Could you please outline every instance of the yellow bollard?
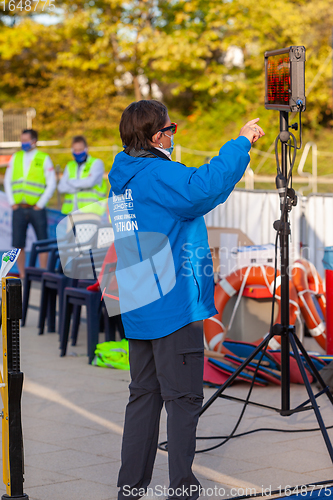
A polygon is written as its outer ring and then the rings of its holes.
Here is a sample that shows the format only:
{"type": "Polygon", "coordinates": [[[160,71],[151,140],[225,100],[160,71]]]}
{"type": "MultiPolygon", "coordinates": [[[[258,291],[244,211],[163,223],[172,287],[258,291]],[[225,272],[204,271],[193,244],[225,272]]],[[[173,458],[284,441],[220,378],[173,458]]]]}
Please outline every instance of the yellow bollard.
{"type": "Polygon", "coordinates": [[[29,496],[23,493],[24,458],[23,453],[23,440],[21,418],[21,401],[23,382],[23,374],[20,370],[20,344],[19,340],[20,326],[20,320],[22,316],[22,288],[21,281],[17,278],[2,278],[2,335],[3,357],[3,378],[0,372],[0,391],[3,403],[2,418],[2,446],[3,468],[3,480],[6,486],[6,493],[0,499],[5,500],[11,499],[22,500],[28,500],[29,496]]]}

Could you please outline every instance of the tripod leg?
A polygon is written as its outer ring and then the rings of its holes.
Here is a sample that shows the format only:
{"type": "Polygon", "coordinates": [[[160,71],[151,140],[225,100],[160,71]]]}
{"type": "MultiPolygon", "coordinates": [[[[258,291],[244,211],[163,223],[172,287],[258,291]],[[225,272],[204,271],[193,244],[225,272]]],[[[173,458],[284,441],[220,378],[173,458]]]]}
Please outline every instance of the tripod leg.
{"type": "Polygon", "coordinates": [[[297,336],[294,336],[295,340],[298,347],[302,353],[311,370],[313,374],[320,384],[325,391],[332,404],[333,404],[333,396],[329,390],[326,383],[325,383],[316,367],[309,356],[304,347],[300,341],[297,336]]]}
{"type": "Polygon", "coordinates": [[[310,399],[312,405],[319,425],[326,445],[328,451],[333,463],[333,448],[329,437],[317,403],[316,399],[314,395],[309,381],[304,366],[297,348],[297,345],[293,334],[289,334],[289,339],[300,371],[310,399]]]}
{"type": "Polygon", "coordinates": [[[289,339],[288,335],[282,335],[281,338],[281,409],[285,411],[290,411],[290,354],[289,339]]]}
{"type": "Polygon", "coordinates": [[[204,413],[219,396],[223,393],[225,389],[231,385],[231,384],[248,364],[252,361],[255,357],[269,342],[273,335],[273,331],[264,339],[252,353],[239,367],[228,379],[211,397],[203,406],[199,415],[200,417],[204,413]]]}

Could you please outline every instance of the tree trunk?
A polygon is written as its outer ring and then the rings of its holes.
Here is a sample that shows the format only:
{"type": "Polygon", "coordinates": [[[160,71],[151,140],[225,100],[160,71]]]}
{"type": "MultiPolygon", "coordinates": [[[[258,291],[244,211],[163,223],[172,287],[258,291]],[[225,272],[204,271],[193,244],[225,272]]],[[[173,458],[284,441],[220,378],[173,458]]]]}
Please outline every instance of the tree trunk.
{"type": "Polygon", "coordinates": [[[135,97],[136,101],[138,101],[142,99],[142,96],[138,79],[138,75],[134,75],[133,78],[134,83],[134,87],[135,97]]]}

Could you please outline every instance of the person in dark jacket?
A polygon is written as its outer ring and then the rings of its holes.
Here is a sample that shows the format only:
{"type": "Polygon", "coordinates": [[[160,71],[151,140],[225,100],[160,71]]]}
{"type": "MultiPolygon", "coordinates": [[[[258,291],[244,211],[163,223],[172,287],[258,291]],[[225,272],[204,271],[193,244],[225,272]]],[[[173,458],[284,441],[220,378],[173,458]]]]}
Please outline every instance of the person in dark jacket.
{"type": "Polygon", "coordinates": [[[126,336],[129,340],[131,381],[129,402],[126,410],[121,459],[122,463],[118,478],[119,500],[139,498],[144,495],[151,480],[158,441],[160,414],[164,402],[168,416],[167,429],[170,484],[167,493],[168,499],[197,499],[200,494],[200,483],[191,471],[195,451],[196,429],[203,398],[203,320],[216,314],[214,302],[214,281],[206,227],[203,216],[219,204],[225,201],[243,175],[250,160],[249,153],[251,147],[264,133],[257,123],[259,119],[250,120],[241,130],[238,139],[227,142],[210,162],[198,168],[191,168],[171,160],[173,140],[178,125],[171,123],[166,106],[156,100],[143,100],[129,105],[123,113],[120,124],[120,135],[125,148],[116,157],[109,176],[110,184],[109,208],[115,235],[115,244],[118,262],[116,272],[119,290],[120,307],[126,336]]]}

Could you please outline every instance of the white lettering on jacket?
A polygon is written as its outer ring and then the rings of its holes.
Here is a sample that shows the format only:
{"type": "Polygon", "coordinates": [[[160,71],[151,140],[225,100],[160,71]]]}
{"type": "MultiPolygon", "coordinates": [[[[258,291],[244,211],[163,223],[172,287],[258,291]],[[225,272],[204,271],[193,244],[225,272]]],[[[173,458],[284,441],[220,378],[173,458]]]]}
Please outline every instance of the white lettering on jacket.
{"type": "Polygon", "coordinates": [[[117,222],[115,223],[116,231],[118,232],[129,231],[138,230],[138,226],[137,221],[128,221],[126,222],[117,222]]]}

